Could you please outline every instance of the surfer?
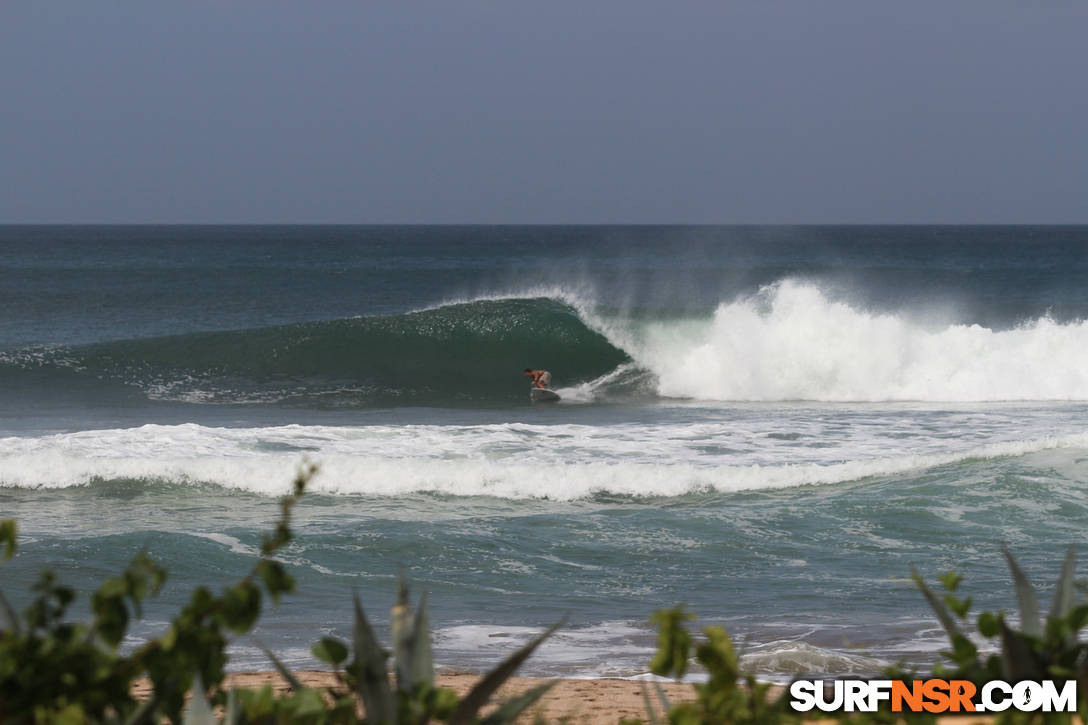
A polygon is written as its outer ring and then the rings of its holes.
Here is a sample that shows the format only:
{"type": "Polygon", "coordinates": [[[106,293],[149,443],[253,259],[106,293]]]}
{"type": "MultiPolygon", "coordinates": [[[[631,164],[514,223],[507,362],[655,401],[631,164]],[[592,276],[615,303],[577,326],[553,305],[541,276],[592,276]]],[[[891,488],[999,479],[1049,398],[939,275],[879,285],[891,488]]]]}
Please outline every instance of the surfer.
{"type": "Polygon", "coordinates": [[[533,370],[527,367],[524,371],[524,375],[531,378],[531,385],[541,389],[547,389],[550,384],[552,376],[551,373],[545,370],[533,370]]]}

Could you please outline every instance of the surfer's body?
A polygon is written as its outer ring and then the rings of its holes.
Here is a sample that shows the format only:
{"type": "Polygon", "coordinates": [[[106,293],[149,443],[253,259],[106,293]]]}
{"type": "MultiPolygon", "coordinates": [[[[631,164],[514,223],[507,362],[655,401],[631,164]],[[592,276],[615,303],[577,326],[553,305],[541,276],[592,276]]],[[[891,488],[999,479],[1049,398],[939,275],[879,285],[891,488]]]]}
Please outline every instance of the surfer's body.
{"type": "Polygon", "coordinates": [[[552,376],[550,372],[546,370],[533,370],[530,368],[525,368],[524,375],[531,378],[531,386],[541,389],[547,389],[550,384],[552,376]]]}

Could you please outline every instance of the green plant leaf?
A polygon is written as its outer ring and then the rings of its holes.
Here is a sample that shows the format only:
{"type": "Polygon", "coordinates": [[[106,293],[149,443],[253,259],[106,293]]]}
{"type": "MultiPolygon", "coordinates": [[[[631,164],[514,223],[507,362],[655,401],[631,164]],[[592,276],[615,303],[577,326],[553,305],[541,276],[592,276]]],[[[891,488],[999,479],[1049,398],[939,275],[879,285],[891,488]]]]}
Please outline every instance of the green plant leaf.
{"type": "Polygon", "coordinates": [[[18,617],[8,601],[0,590],[0,616],[2,616],[4,621],[0,625],[0,633],[8,629],[18,637],[21,632],[20,623],[18,617]]]}
{"type": "Polygon", "coordinates": [[[1052,619],[1064,618],[1074,606],[1075,600],[1075,583],[1074,579],[1075,559],[1075,550],[1069,546],[1064,560],[1062,569],[1059,576],[1048,616],[1052,619]]]}
{"type": "Polygon", "coordinates": [[[705,639],[696,646],[696,658],[706,669],[710,677],[709,685],[719,691],[735,686],[740,673],[737,655],[731,640],[725,630],[719,626],[708,626],[704,630],[705,639]]]}
{"type": "Polygon", "coordinates": [[[945,587],[950,592],[954,592],[962,581],[962,577],[954,571],[951,571],[938,575],[938,579],[945,587]]]}
{"type": "Polygon", "coordinates": [[[946,604],[956,616],[962,619],[966,617],[969,611],[972,601],[970,597],[966,599],[962,600],[951,594],[947,594],[942,598],[946,604]]]}
{"type": "Polygon", "coordinates": [[[212,710],[211,706],[206,697],[204,686],[199,671],[194,676],[188,707],[183,714],[182,725],[217,725],[217,721],[212,710]]]}
{"type": "Polygon", "coordinates": [[[452,714],[459,704],[460,698],[454,690],[447,688],[434,688],[432,691],[431,710],[435,718],[442,720],[447,720],[452,714]]]}
{"type": "Polygon", "coordinates": [[[1000,625],[997,617],[994,613],[986,611],[980,614],[978,618],[978,628],[980,633],[987,638],[991,638],[997,635],[1000,631],[1000,625]]]}
{"type": "Polygon", "coordinates": [[[339,667],[348,657],[348,649],[343,643],[336,639],[331,637],[323,637],[319,642],[313,645],[312,652],[316,658],[335,667],[339,667]]]}
{"type": "Polygon", "coordinates": [[[538,646],[555,632],[564,623],[565,618],[547,630],[508,657],[476,684],[461,702],[448,721],[449,725],[470,725],[476,718],[478,712],[498,689],[535,650],[538,646]]]}
{"type": "Polygon", "coordinates": [[[287,572],[281,562],[271,559],[264,559],[256,565],[256,571],[263,581],[271,597],[277,602],[282,594],[293,592],[295,584],[294,580],[287,572]]]}
{"type": "Polygon", "coordinates": [[[504,702],[492,713],[481,720],[481,725],[511,725],[520,714],[535,703],[549,690],[555,685],[553,681],[529,690],[504,702]]]}
{"type": "Polygon", "coordinates": [[[407,693],[414,691],[415,687],[413,660],[414,619],[411,607],[410,595],[407,583],[402,575],[398,582],[397,600],[392,609],[390,623],[395,670],[397,678],[397,690],[407,693]]]}
{"type": "Polygon", "coordinates": [[[320,691],[311,689],[297,691],[291,700],[294,722],[306,723],[315,722],[321,722],[328,716],[328,708],[320,691]]]}
{"type": "Polygon", "coordinates": [[[1013,631],[1000,617],[1001,638],[1002,642],[1001,657],[1003,668],[1004,679],[1015,682],[1023,680],[1038,680],[1045,679],[1045,674],[1039,665],[1030,643],[1023,634],[1013,631]]]}
{"type": "Polygon", "coordinates": [[[977,659],[977,648],[969,638],[962,634],[957,634],[952,639],[952,644],[953,648],[952,653],[954,661],[964,665],[970,666],[977,659]]]}
{"type": "Polygon", "coordinates": [[[410,646],[410,674],[413,687],[434,687],[434,670],[433,657],[427,613],[427,595],[425,591],[421,596],[412,626],[412,634],[410,646]]]}
{"type": "Polygon", "coordinates": [[[152,715],[154,711],[158,706],[159,699],[156,691],[152,690],[150,697],[141,704],[125,721],[125,725],[138,725],[148,722],[153,722],[152,715]]]}
{"type": "Polygon", "coordinates": [[[683,604],[670,609],[657,610],[651,617],[651,622],[658,624],[658,648],[650,664],[650,671],[656,675],[682,678],[687,669],[692,643],[691,635],[684,626],[685,622],[695,619],[693,614],[684,611],[683,604]]]}
{"type": "Polygon", "coordinates": [[[1068,614],[1067,621],[1071,629],[1075,634],[1088,623],[1088,604],[1084,604],[1073,607],[1068,614]]]}
{"type": "MultiPolygon", "coordinates": [[[[645,682],[641,682],[641,692],[646,713],[650,725],[660,725],[661,721],[654,708],[653,703],[650,697],[649,690],[645,682]]],[[[668,712],[668,707],[666,706],[664,711],[668,712]]]]}
{"type": "Polygon", "coordinates": [[[1043,636],[1043,631],[1035,589],[1007,547],[1002,545],[1001,549],[1008,563],[1013,579],[1020,612],[1021,628],[1024,633],[1030,636],[1039,637],[1043,636]]]}
{"type": "Polygon", "coordinates": [[[663,706],[666,712],[672,709],[672,705],[669,698],[661,684],[655,681],[654,683],[657,695],[663,706]]]}
{"type": "Polygon", "coordinates": [[[380,646],[366,618],[357,594],[354,594],[354,627],[353,640],[358,692],[364,703],[367,720],[370,725],[396,725],[397,721],[395,704],[389,682],[385,664],[387,655],[380,646]]]}
{"type": "Polygon", "coordinates": [[[961,634],[958,625],[943,602],[929,589],[924,580],[914,567],[912,567],[912,579],[919,588],[930,605],[949,637],[953,638],[957,635],[961,634]]]}
{"type": "Polygon", "coordinates": [[[296,692],[300,692],[307,689],[296,677],[266,645],[260,644],[261,649],[270,660],[281,675],[296,692]]]}
{"type": "Polygon", "coordinates": [[[95,617],[95,627],[102,639],[111,647],[116,647],[124,637],[129,619],[129,615],[123,601],[124,589],[124,582],[116,577],[108,580],[92,597],[92,607],[95,617]]]}
{"type": "Polygon", "coordinates": [[[238,699],[236,690],[233,688],[229,690],[226,704],[224,710],[224,714],[223,725],[238,725],[241,719],[242,711],[241,704],[238,699]]]}
{"type": "MultiPolygon", "coordinates": [[[[701,712],[699,707],[694,703],[685,702],[679,704],[668,713],[668,720],[671,725],[704,725],[703,717],[705,713],[701,712]]],[[[736,718],[736,722],[741,723],[749,722],[753,725],[760,722],[759,720],[736,718]]],[[[719,722],[711,717],[707,717],[707,722],[719,722]]],[[[723,725],[729,721],[722,720],[723,725]]]]}
{"type": "Polygon", "coordinates": [[[260,615],[261,607],[261,589],[249,579],[245,579],[226,590],[222,596],[221,609],[222,622],[230,629],[238,633],[248,632],[255,624],[260,615]]]}
{"type": "Polygon", "coordinates": [[[8,560],[15,554],[17,541],[17,525],[15,519],[4,519],[0,521],[0,542],[3,546],[3,551],[2,560],[8,560]]]}

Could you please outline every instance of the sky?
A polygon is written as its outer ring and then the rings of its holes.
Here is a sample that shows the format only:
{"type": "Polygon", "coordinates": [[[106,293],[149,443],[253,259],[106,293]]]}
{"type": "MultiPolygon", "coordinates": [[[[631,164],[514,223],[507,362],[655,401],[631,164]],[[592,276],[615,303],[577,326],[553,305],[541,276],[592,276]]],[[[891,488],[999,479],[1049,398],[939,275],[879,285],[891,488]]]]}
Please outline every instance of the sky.
{"type": "Polygon", "coordinates": [[[1088,3],[1077,0],[804,1],[492,0],[183,0],[0,0],[0,223],[1088,223],[1088,3]]]}

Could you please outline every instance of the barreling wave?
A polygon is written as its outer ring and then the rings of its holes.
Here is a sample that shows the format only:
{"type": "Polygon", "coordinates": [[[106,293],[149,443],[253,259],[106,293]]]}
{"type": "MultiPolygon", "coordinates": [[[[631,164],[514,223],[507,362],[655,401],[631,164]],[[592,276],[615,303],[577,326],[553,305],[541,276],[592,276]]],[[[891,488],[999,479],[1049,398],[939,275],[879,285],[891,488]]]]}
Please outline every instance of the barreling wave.
{"type": "Polygon", "coordinates": [[[410,313],[105,343],[71,348],[0,353],[0,383],[58,391],[87,391],[199,403],[270,403],[322,407],[361,407],[413,405],[500,405],[525,401],[525,382],[519,371],[527,366],[548,368],[566,401],[662,398],[726,401],[923,402],[1088,401],[1088,321],[1060,323],[1044,316],[1008,329],[991,329],[975,324],[926,324],[905,313],[877,313],[833,298],[814,285],[786,279],[760,289],[756,294],[721,303],[712,313],[661,318],[604,312],[581,296],[553,290],[451,303],[410,313]]]}
{"type": "Polygon", "coordinates": [[[400,315],[373,316],[236,331],[203,333],[103,343],[64,349],[21,351],[0,356],[0,381],[83,387],[93,381],[138,389],[150,398],[203,403],[261,403],[280,402],[333,407],[445,404],[523,400],[526,383],[520,371],[527,366],[549,368],[557,379],[572,381],[592,380],[629,361],[628,355],[586,324],[572,305],[555,299],[531,298],[468,301],[400,315]]]}

